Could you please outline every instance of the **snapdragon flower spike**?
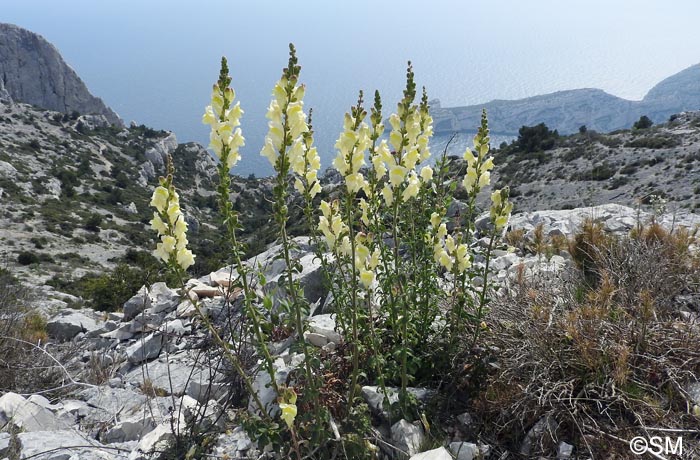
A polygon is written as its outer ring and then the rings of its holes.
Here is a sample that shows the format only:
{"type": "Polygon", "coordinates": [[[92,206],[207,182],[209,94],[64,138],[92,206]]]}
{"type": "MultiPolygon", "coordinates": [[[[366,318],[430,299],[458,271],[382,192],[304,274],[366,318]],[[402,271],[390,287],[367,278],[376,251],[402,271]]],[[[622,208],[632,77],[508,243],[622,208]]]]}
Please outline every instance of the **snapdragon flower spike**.
{"type": "Polygon", "coordinates": [[[318,228],[323,234],[331,250],[337,251],[339,241],[342,246],[346,246],[343,240],[348,231],[348,226],[342,220],[339,208],[339,202],[336,200],[330,203],[322,199],[320,206],[322,214],[319,218],[319,223],[318,228]]]}
{"type": "Polygon", "coordinates": [[[381,254],[380,248],[375,248],[373,252],[370,252],[370,248],[366,244],[369,238],[363,233],[358,233],[355,237],[355,257],[354,264],[355,268],[359,274],[360,283],[367,289],[371,289],[376,279],[375,269],[379,265],[381,254]]]}
{"type": "Polygon", "coordinates": [[[292,150],[299,148],[303,151],[298,154],[290,154],[291,164],[291,168],[297,176],[295,180],[295,187],[298,192],[302,194],[308,194],[309,199],[313,199],[321,190],[318,174],[321,166],[320,157],[315,146],[313,146],[313,131],[311,123],[312,110],[309,111],[308,130],[303,134],[301,139],[296,140],[292,150]]]}
{"type": "Polygon", "coordinates": [[[313,148],[305,141],[304,136],[309,130],[303,100],[305,93],[305,87],[298,84],[298,76],[301,68],[297,64],[294,46],[290,44],[290,59],[288,67],[284,69],[282,77],[275,85],[272,92],[272,97],[266,116],[268,120],[268,131],[260,154],[267,158],[273,168],[278,172],[282,171],[287,172],[289,166],[296,167],[295,171],[299,176],[304,175],[309,171],[304,171],[306,156],[310,156],[313,161],[314,152],[309,151],[313,148]],[[281,158],[285,158],[285,164],[278,164],[281,158]]]}
{"type": "Polygon", "coordinates": [[[362,106],[363,100],[363,94],[360,90],[357,105],[351,108],[351,113],[345,113],[343,131],[336,142],[335,147],[338,151],[333,165],[344,178],[348,192],[352,194],[357,193],[360,189],[367,188],[368,184],[360,170],[365,163],[365,153],[372,143],[372,137],[369,126],[363,121],[366,116],[366,112],[362,106]]]}
{"type": "Polygon", "coordinates": [[[383,173],[388,172],[390,189],[382,190],[387,206],[393,203],[396,192],[403,188],[401,194],[402,200],[407,201],[417,196],[420,190],[420,185],[429,183],[432,179],[433,172],[431,167],[425,167],[418,171],[415,167],[430,158],[429,141],[433,133],[432,118],[429,114],[429,109],[426,92],[424,87],[420,107],[413,104],[415,97],[415,85],[410,61],[407,73],[407,85],[404,91],[404,97],[397,107],[397,113],[390,115],[389,120],[392,130],[389,136],[389,144],[394,150],[393,154],[387,152],[389,146],[380,146],[372,160],[375,171],[383,173]]]}
{"type": "Polygon", "coordinates": [[[443,237],[437,237],[433,248],[435,261],[449,271],[456,275],[464,273],[471,265],[471,258],[469,252],[469,246],[465,243],[461,243],[462,234],[460,232],[455,239],[451,234],[443,237]]]}
{"type": "Polygon", "coordinates": [[[422,96],[420,107],[420,119],[421,133],[417,139],[416,144],[419,150],[419,154],[420,162],[426,162],[430,157],[429,142],[433,135],[433,119],[429,112],[429,108],[427,92],[424,86],[422,96]]]}
{"type": "Polygon", "coordinates": [[[504,189],[494,191],[491,195],[491,201],[490,214],[491,220],[494,225],[497,232],[503,230],[507,225],[514,205],[508,200],[509,194],[509,187],[502,188],[504,189]]]}
{"type": "MultiPolygon", "coordinates": [[[[371,133],[370,137],[372,142],[372,146],[370,152],[370,160],[373,169],[375,185],[383,178],[387,171],[385,164],[392,159],[388,144],[386,140],[378,140],[383,133],[385,128],[382,122],[382,109],[381,98],[379,92],[375,91],[374,105],[370,110],[371,133]]],[[[370,190],[366,190],[367,196],[373,196],[376,191],[370,190]]]]}
{"type": "Polygon", "coordinates": [[[474,150],[467,148],[464,153],[464,158],[467,163],[467,171],[462,183],[467,192],[475,195],[483,188],[490,184],[490,171],[494,168],[493,157],[487,157],[490,148],[489,143],[490,141],[488,123],[485,110],[483,109],[480,128],[474,138],[474,150]],[[476,152],[476,157],[473,153],[476,152]]]}
{"type": "Polygon", "coordinates": [[[185,271],[193,264],[195,256],[187,247],[187,232],[188,226],[179,206],[179,197],[172,183],[172,175],[167,178],[161,178],[160,185],[155,189],[150,203],[155,209],[151,222],[151,228],[155,230],[160,238],[160,242],[157,245],[154,255],[166,263],[176,265],[185,271]]]}
{"type": "Polygon", "coordinates": [[[449,271],[457,275],[464,273],[471,265],[471,259],[468,245],[461,242],[463,236],[460,232],[455,237],[448,235],[446,224],[442,222],[443,215],[445,210],[440,208],[440,212],[433,212],[430,219],[431,229],[425,236],[426,242],[432,242],[433,248],[433,255],[435,262],[442,266],[449,271]]]}
{"type": "Polygon", "coordinates": [[[229,86],[231,79],[228,75],[228,69],[226,59],[222,58],[221,74],[218,82],[214,84],[211,99],[211,104],[205,108],[205,112],[202,118],[202,122],[211,126],[209,147],[228,170],[235,166],[240,159],[239,149],[246,144],[240,128],[240,119],[243,113],[239,101],[232,105],[235,98],[235,91],[229,86]]]}

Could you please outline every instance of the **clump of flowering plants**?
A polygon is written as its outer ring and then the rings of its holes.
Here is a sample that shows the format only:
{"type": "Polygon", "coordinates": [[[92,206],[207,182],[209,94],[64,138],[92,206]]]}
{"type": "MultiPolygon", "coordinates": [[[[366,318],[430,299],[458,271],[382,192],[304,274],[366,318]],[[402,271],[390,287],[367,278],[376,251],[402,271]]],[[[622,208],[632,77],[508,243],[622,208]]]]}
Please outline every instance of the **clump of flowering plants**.
{"type": "MultiPolygon", "coordinates": [[[[478,194],[489,185],[493,161],[489,154],[489,133],[485,112],[472,149],[465,150],[466,174],[458,178],[449,176],[446,152],[431,166],[430,141],[433,131],[426,90],[418,99],[412,66],[408,64],[406,88],[395,112],[388,116],[389,132],[385,132],[380,94],[375,92],[372,107],[366,112],[363,92],[344,118],[332,165],[343,178],[332,198],[323,192],[319,181],[320,157],[314,144],[311,114],[304,107],[305,86],[299,82],[300,71],[294,47],[290,45],[290,59],[274,89],[267,113],[268,131],[260,153],[275,168],[273,214],[285,269],[280,283],[283,298],[274,298],[254,286],[255,279],[265,286],[263,273],[242,262],[243,246],[236,236],[241,226],[230,199],[231,169],[238,163],[245,140],[239,123],[243,112],[235,99],[225,58],[202,121],[211,127],[210,148],[218,160],[219,205],[233,263],[231,286],[240,292],[247,326],[236,336],[222,334],[203,313],[201,317],[249,390],[250,404],[246,404],[246,426],[262,446],[270,444],[284,458],[324,458],[355,447],[368,458],[373,450],[367,443],[367,414],[362,415],[360,385],[378,385],[388,401],[389,386],[398,387],[398,403],[390,408],[393,416],[417,419],[416,406],[408,387],[429,382],[451,356],[474,347],[483,328],[491,284],[488,280],[491,251],[506,226],[512,209],[507,188],[491,193],[489,243],[481,263],[475,262],[475,218],[478,194]],[[328,283],[338,329],[344,339],[336,351],[348,372],[344,393],[331,404],[321,396],[338,360],[325,360],[304,340],[310,308],[297,275],[302,271],[288,232],[290,207],[298,197],[328,283]],[[291,379],[279,383],[267,332],[280,325],[291,332],[295,350],[303,358],[291,379]],[[230,341],[250,341],[277,400],[266,407],[252,383],[252,372],[231,349],[230,341]],[[448,217],[451,194],[460,183],[468,195],[466,215],[448,217]]],[[[152,205],[156,208],[152,225],[160,237],[156,253],[182,279],[195,257],[187,248],[186,227],[170,172],[154,193],[152,205]]]]}

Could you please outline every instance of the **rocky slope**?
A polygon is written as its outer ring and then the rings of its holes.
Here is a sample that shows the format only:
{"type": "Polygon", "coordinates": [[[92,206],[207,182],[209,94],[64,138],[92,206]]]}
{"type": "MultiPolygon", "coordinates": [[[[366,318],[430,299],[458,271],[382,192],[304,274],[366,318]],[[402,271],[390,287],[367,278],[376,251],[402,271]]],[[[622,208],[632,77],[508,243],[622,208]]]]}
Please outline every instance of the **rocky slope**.
{"type": "Polygon", "coordinates": [[[605,132],[631,127],[633,123],[643,115],[647,115],[656,123],[667,120],[670,115],[684,111],[700,110],[700,63],[686,69],[660,82],[649,91],[642,101],[630,101],[606,93],[598,89],[582,89],[563,91],[517,100],[495,100],[484,104],[462,107],[443,108],[434,106],[433,114],[436,133],[449,133],[457,131],[472,131],[479,123],[482,109],[487,108],[493,133],[504,135],[517,135],[520,126],[531,126],[543,122],[551,128],[565,134],[577,132],[581,125],[585,125],[590,129],[605,132]]]}
{"type": "Polygon", "coordinates": [[[100,99],[92,95],[74,70],[65,62],[56,48],[42,37],[37,34],[13,25],[0,23],[0,101],[10,99],[65,113],[95,114],[104,116],[110,124],[123,126],[122,120],[100,99]]]}
{"type": "MultiPolygon", "coordinates": [[[[90,272],[100,273],[114,268],[129,250],[150,250],[154,236],[147,226],[153,212],[149,205],[151,193],[163,173],[166,155],[173,155],[177,181],[190,222],[193,242],[202,255],[200,266],[206,264],[207,254],[220,254],[213,242],[218,239],[217,207],[214,192],[215,163],[209,154],[196,143],[179,144],[172,133],[152,130],[143,126],[120,128],[111,126],[103,116],[86,115],[75,118],[56,112],[43,110],[24,104],[0,104],[0,258],[13,272],[44,281],[56,276],[64,280],[76,279],[90,272]]],[[[247,205],[241,219],[249,230],[256,224],[260,210],[266,210],[267,203],[262,199],[266,183],[238,178],[232,199],[246,199],[247,205]]]]}
{"type": "MultiPolygon", "coordinates": [[[[47,350],[59,357],[60,366],[48,366],[68,387],[59,391],[26,396],[6,391],[0,398],[0,456],[47,460],[77,456],[82,459],[146,459],[164,451],[166,458],[184,458],[182,450],[205,438],[211,454],[231,459],[260,458],[263,447],[247,436],[236,416],[236,384],[219,352],[207,340],[207,330],[183,294],[158,283],[140,290],[115,313],[104,314],[87,309],[75,310],[59,304],[44,308],[50,337],[47,350]],[[204,438],[191,438],[193,432],[207,433],[204,438]]],[[[424,447],[428,438],[421,425],[402,420],[390,423],[382,406],[383,398],[376,387],[364,386],[361,392],[375,417],[377,458],[392,459],[397,445],[415,459],[449,459],[449,450],[460,459],[499,458],[492,447],[470,434],[478,422],[468,412],[457,416],[445,430],[445,447],[429,450],[424,447]]],[[[617,204],[590,208],[525,214],[513,219],[511,227],[524,230],[526,240],[532,241],[536,227],[541,226],[545,234],[572,237],[585,219],[595,218],[611,234],[623,234],[651,216],[617,204]]],[[[298,276],[309,303],[322,306],[309,320],[310,326],[307,341],[330,357],[343,336],[326,310],[331,303],[322,284],[321,266],[306,238],[299,238],[295,256],[303,266],[298,276]]],[[[497,252],[491,266],[497,279],[505,285],[517,278],[556,277],[575,266],[567,250],[548,257],[514,250],[497,252]]],[[[188,281],[191,299],[199,299],[201,307],[215,324],[235,323],[240,314],[235,301],[237,293],[228,293],[230,270],[223,268],[204,277],[188,281]]],[[[281,384],[299,366],[299,355],[288,340],[269,344],[278,358],[274,364],[281,384]]],[[[251,267],[261,264],[269,284],[264,289],[274,289],[283,268],[273,261],[280,248],[275,247],[246,262],[251,267]]],[[[568,433],[557,434],[550,459],[588,459],[585,445],[571,445],[568,433]]],[[[527,457],[544,436],[537,428],[544,422],[533,423],[529,432],[521,434],[520,454],[527,457]]],[[[670,214],[656,217],[660,224],[691,227],[700,224],[699,215],[688,215],[680,219],[670,214]]],[[[254,383],[264,403],[275,404],[273,390],[266,386],[263,372],[254,383]]],[[[697,304],[680,308],[689,327],[697,328],[700,311],[697,304]]],[[[686,381],[689,405],[700,406],[700,384],[686,381]]],[[[412,391],[419,400],[427,401],[435,391],[418,387],[412,391]]],[[[696,455],[689,434],[685,453],[696,455]]]]}
{"type": "MultiPolygon", "coordinates": [[[[516,212],[544,209],[559,209],[610,203],[616,203],[635,207],[653,202],[655,196],[663,200],[667,209],[687,212],[700,207],[700,112],[687,112],[673,117],[673,121],[639,130],[622,130],[606,134],[589,131],[573,135],[549,138],[550,145],[528,148],[521,146],[517,140],[510,145],[503,144],[496,152],[494,175],[499,186],[510,186],[516,212]]],[[[461,158],[454,158],[456,171],[462,166],[461,158]]]]}

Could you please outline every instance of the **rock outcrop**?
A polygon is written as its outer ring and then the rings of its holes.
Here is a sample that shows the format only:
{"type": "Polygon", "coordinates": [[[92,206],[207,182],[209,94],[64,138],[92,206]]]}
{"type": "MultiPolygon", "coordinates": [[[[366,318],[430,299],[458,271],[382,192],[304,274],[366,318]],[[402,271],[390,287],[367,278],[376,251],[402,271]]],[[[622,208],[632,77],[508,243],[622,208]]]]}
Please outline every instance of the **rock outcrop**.
{"type": "Polygon", "coordinates": [[[65,62],[57,49],[40,35],[11,24],[0,24],[0,101],[12,99],[16,102],[22,102],[65,113],[76,111],[82,114],[91,114],[102,115],[112,124],[123,126],[123,122],[114,111],[105,105],[103,101],[90,93],[85,84],[71,67],[65,62]]]}
{"type": "Polygon", "coordinates": [[[652,88],[642,101],[631,101],[611,95],[599,89],[589,88],[563,91],[517,100],[495,100],[482,104],[460,107],[444,108],[432,106],[436,133],[449,133],[457,131],[472,131],[479,125],[482,109],[486,109],[489,115],[490,126],[493,133],[507,135],[517,135],[520,127],[544,123],[552,129],[556,129],[562,134],[574,133],[583,125],[600,132],[607,132],[619,129],[628,128],[643,115],[647,115],[655,122],[666,121],[672,114],[700,109],[700,63],[664,80],[652,88]]]}

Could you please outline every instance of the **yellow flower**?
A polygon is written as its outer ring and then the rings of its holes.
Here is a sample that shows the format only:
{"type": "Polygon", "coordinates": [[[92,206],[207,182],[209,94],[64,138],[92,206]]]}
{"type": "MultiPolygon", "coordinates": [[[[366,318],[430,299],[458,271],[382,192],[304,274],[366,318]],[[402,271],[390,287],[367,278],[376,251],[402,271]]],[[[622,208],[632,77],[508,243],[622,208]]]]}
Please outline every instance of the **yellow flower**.
{"type": "Polygon", "coordinates": [[[433,169],[429,166],[425,166],[421,169],[420,174],[420,176],[423,181],[427,183],[431,181],[433,176],[433,169]]]}
{"type": "Polygon", "coordinates": [[[321,186],[319,182],[317,181],[315,181],[309,192],[311,198],[315,197],[315,196],[322,191],[321,186]]]}
{"type": "Polygon", "coordinates": [[[489,148],[488,140],[486,139],[482,139],[482,142],[479,146],[479,155],[482,159],[489,151],[490,146],[489,148]]]}
{"type": "Polygon", "coordinates": [[[389,122],[391,126],[394,131],[399,131],[400,129],[400,119],[398,114],[392,113],[389,118],[389,122]]]}
{"type": "Polygon", "coordinates": [[[185,248],[189,242],[185,235],[181,236],[183,237],[177,238],[177,240],[176,249],[179,250],[185,248]]]}
{"type": "Polygon", "coordinates": [[[206,124],[214,126],[218,123],[218,121],[215,114],[214,113],[212,106],[208,106],[205,108],[205,112],[202,118],[203,125],[204,124],[206,124]]]}
{"type": "Polygon", "coordinates": [[[217,85],[215,85],[211,100],[212,106],[212,108],[217,115],[218,117],[218,114],[222,113],[223,108],[223,104],[224,102],[222,96],[219,94],[219,90],[217,85]]]}
{"type": "Polygon", "coordinates": [[[240,108],[240,104],[238,101],[232,108],[227,111],[226,118],[231,127],[235,127],[240,125],[240,119],[244,111],[240,108]]]}
{"type": "Polygon", "coordinates": [[[150,204],[152,206],[156,208],[159,212],[163,212],[167,204],[170,194],[167,188],[162,186],[158,186],[154,191],[150,204]]]}
{"type": "Polygon", "coordinates": [[[482,188],[490,184],[490,172],[488,171],[484,171],[479,178],[479,179],[478,183],[480,188],[482,188]]]}
{"type": "Polygon", "coordinates": [[[308,126],[306,122],[306,115],[303,111],[303,102],[295,102],[289,104],[287,112],[287,118],[292,138],[296,138],[303,133],[308,132],[308,126]]]}
{"type": "Polygon", "coordinates": [[[326,217],[330,217],[331,213],[331,208],[330,204],[326,201],[322,200],[320,204],[320,208],[322,212],[322,214],[326,217]]]}
{"type": "Polygon", "coordinates": [[[453,253],[454,252],[456,247],[454,239],[451,235],[448,235],[445,240],[445,246],[447,250],[451,253],[453,253]]]}
{"type": "Polygon", "coordinates": [[[376,173],[377,178],[382,178],[386,173],[386,168],[382,159],[379,155],[374,155],[372,158],[372,164],[374,169],[376,173]]]}
{"type": "Polygon", "coordinates": [[[403,161],[404,166],[408,169],[413,169],[417,163],[419,159],[419,150],[414,147],[409,150],[404,157],[404,163],[403,161]]]}
{"type": "Polygon", "coordinates": [[[392,146],[394,150],[399,151],[402,149],[403,143],[403,138],[400,132],[396,131],[392,131],[390,135],[389,141],[392,146]]]}
{"type": "Polygon", "coordinates": [[[277,125],[282,123],[282,113],[281,108],[277,101],[273,100],[268,107],[266,114],[266,118],[272,121],[277,125]]]}
{"type": "Polygon", "coordinates": [[[154,256],[159,259],[160,259],[165,262],[168,262],[170,257],[170,252],[165,250],[163,243],[158,243],[155,251],[154,252],[154,256]]]}
{"type": "Polygon", "coordinates": [[[300,85],[294,89],[292,98],[294,102],[302,100],[305,94],[305,85],[300,85]]]}
{"type": "Polygon", "coordinates": [[[462,273],[471,266],[471,261],[468,254],[468,246],[463,243],[458,246],[455,252],[455,254],[459,272],[462,273]]]}
{"type": "Polygon", "coordinates": [[[434,260],[439,263],[440,258],[443,251],[444,250],[440,242],[436,242],[433,246],[433,250],[434,260]]]}
{"type": "Polygon", "coordinates": [[[348,175],[345,179],[347,188],[349,193],[355,193],[359,191],[365,184],[365,180],[362,174],[360,172],[348,175]]]}
{"type": "Polygon", "coordinates": [[[188,226],[184,218],[177,220],[174,226],[173,233],[175,237],[179,239],[184,237],[188,228],[188,226]]]}
{"type": "Polygon", "coordinates": [[[167,235],[163,235],[161,238],[162,243],[163,247],[163,251],[170,253],[174,250],[177,243],[177,239],[175,237],[167,235]]]}
{"type": "Polygon", "coordinates": [[[356,243],[355,252],[356,257],[355,264],[356,268],[359,269],[364,267],[367,260],[370,256],[369,248],[361,243],[356,243]]]}
{"type": "Polygon", "coordinates": [[[290,429],[293,427],[295,418],[297,414],[297,407],[295,404],[279,403],[279,405],[281,412],[280,416],[285,422],[290,429]]]}
{"type": "Polygon", "coordinates": [[[324,216],[319,216],[319,223],[318,228],[323,234],[326,239],[328,244],[332,249],[335,244],[335,240],[336,242],[335,236],[330,229],[328,219],[324,216]]]}
{"type": "Polygon", "coordinates": [[[469,167],[473,167],[476,161],[476,159],[473,154],[470,148],[467,148],[464,153],[464,159],[466,160],[467,164],[469,167]]]}
{"type": "Polygon", "coordinates": [[[176,202],[171,202],[167,210],[167,214],[171,225],[173,225],[182,214],[178,203],[176,202]]]}
{"type": "Polygon", "coordinates": [[[347,174],[350,168],[345,159],[345,156],[339,151],[337,155],[332,164],[341,175],[344,176],[347,174]]]}
{"type": "Polygon", "coordinates": [[[280,107],[284,107],[287,103],[287,94],[285,88],[287,82],[285,78],[283,78],[277,82],[273,90],[272,94],[275,99],[277,103],[280,107]]]}
{"type": "Polygon", "coordinates": [[[504,228],[507,224],[509,219],[509,215],[501,215],[495,218],[494,224],[496,228],[496,230],[500,230],[504,228]]]}
{"type": "Polygon", "coordinates": [[[402,196],[405,202],[414,197],[418,195],[420,188],[420,182],[416,173],[412,170],[410,173],[408,180],[408,185],[404,190],[402,196]]]}
{"type": "Polygon", "coordinates": [[[336,142],[335,147],[344,157],[350,152],[358,141],[358,137],[355,131],[348,130],[341,133],[339,138],[336,142]]]}
{"type": "Polygon", "coordinates": [[[396,164],[395,160],[391,153],[387,144],[386,140],[382,140],[380,144],[377,149],[377,154],[387,166],[392,166],[396,164]]]}
{"type": "Polygon", "coordinates": [[[389,173],[389,177],[392,187],[396,187],[400,185],[404,180],[408,171],[405,167],[398,165],[394,166],[391,166],[389,173]]]}
{"type": "Polygon", "coordinates": [[[369,270],[361,269],[360,272],[360,280],[364,287],[366,288],[370,288],[373,283],[375,279],[375,275],[373,271],[369,270]]]}
{"type": "Polygon", "coordinates": [[[467,191],[471,191],[476,183],[478,179],[477,173],[476,169],[472,167],[468,167],[467,172],[463,180],[463,186],[467,191]]]}
{"type": "Polygon", "coordinates": [[[272,139],[266,139],[263,149],[261,151],[261,156],[265,156],[273,167],[274,167],[277,161],[278,154],[271,140],[272,139]]]}
{"type": "Polygon", "coordinates": [[[187,270],[187,268],[194,264],[194,259],[195,257],[192,252],[188,249],[183,247],[177,251],[177,256],[176,256],[178,264],[182,267],[183,270],[187,270]]]}
{"type": "Polygon", "coordinates": [[[157,231],[159,235],[165,234],[167,231],[167,227],[157,212],[154,212],[154,216],[152,220],[150,221],[151,227],[153,230],[157,231]]]}
{"type": "Polygon", "coordinates": [[[451,271],[453,267],[454,262],[447,252],[443,250],[440,254],[439,259],[439,263],[449,271],[451,271]]]}

